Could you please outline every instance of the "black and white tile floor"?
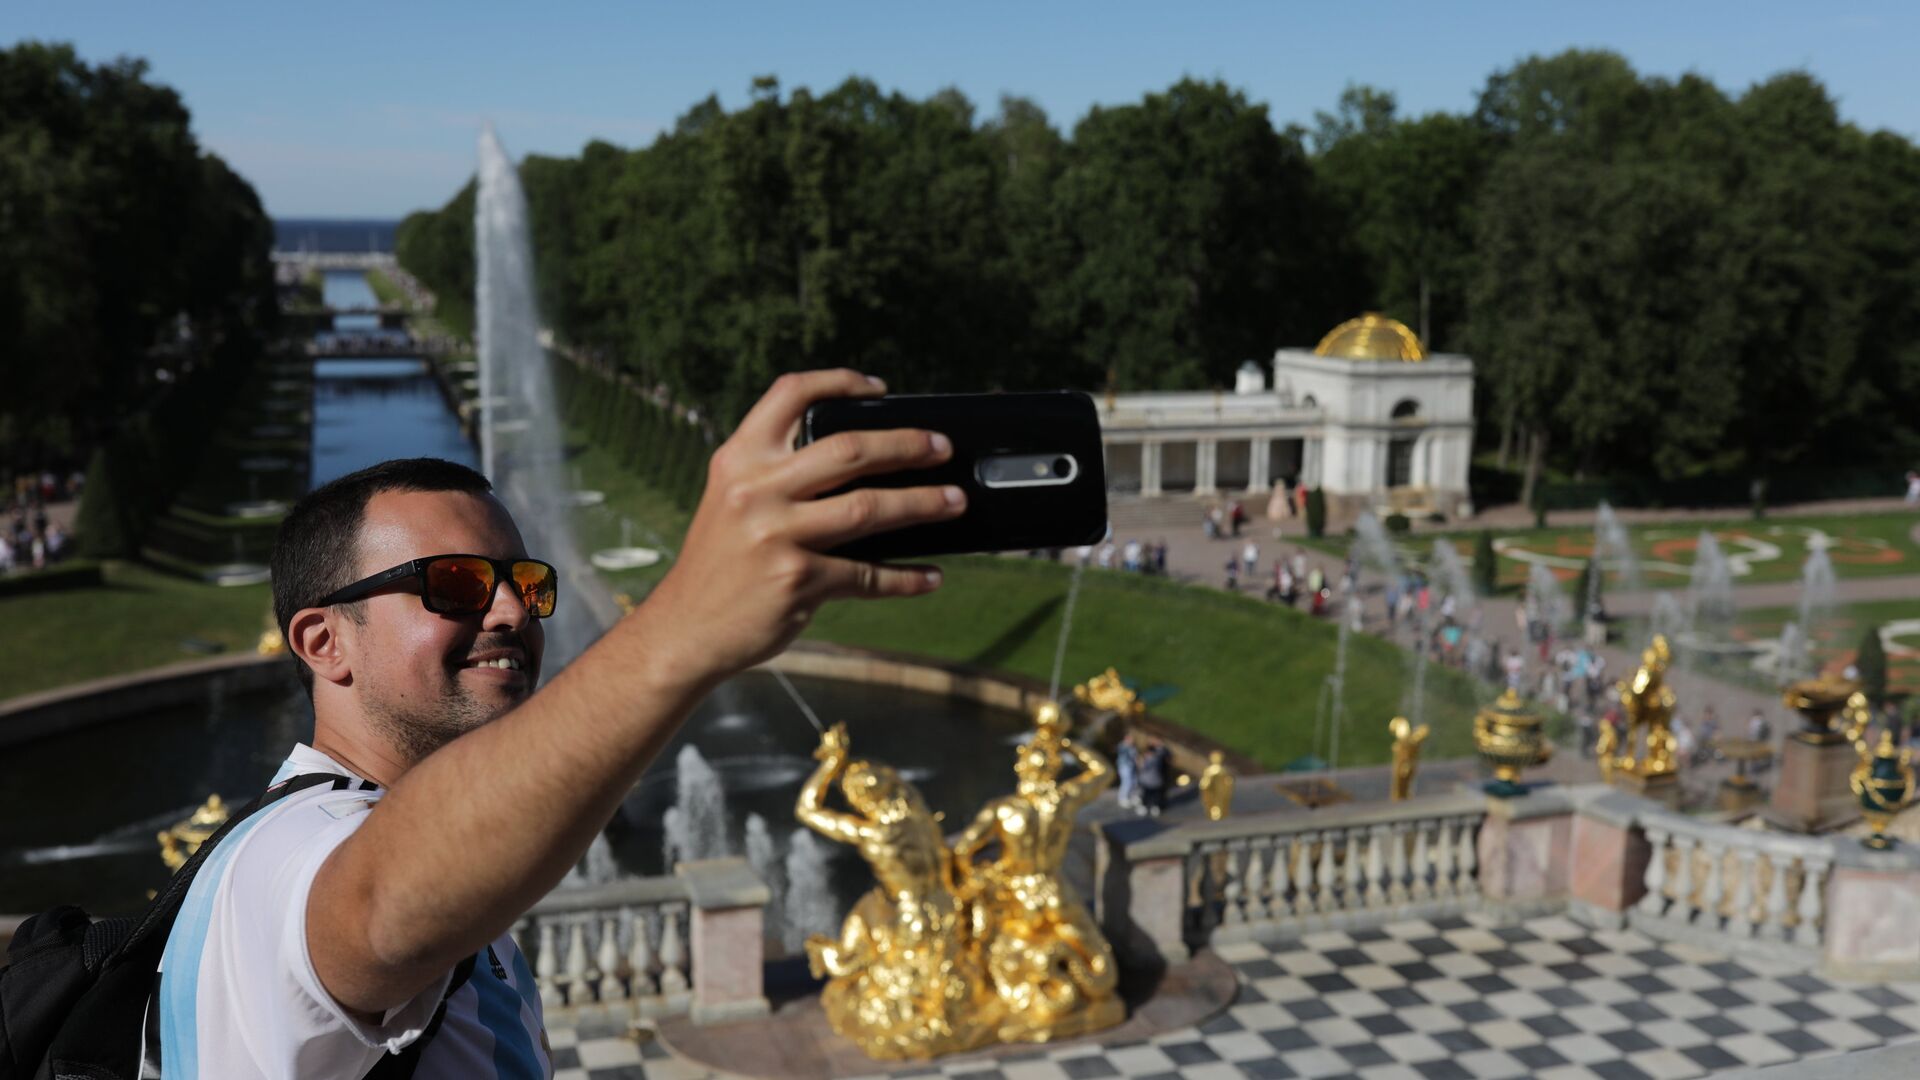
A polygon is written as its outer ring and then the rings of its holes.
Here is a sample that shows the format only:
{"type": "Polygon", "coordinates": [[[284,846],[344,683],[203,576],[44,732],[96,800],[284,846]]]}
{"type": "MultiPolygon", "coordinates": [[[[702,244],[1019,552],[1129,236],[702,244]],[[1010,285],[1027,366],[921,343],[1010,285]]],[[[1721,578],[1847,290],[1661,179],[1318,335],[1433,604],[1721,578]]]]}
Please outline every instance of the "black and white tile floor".
{"type": "MultiPolygon", "coordinates": [[[[1733,959],[1681,944],[1659,943],[1631,930],[1598,932],[1559,915],[1505,927],[1471,917],[1394,923],[1378,930],[1318,933],[1275,945],[1230,945],[1219,951],[1240,973],[1241,993],[1229,1010],[1200,1027],[1126,1045],[1077,1045],[996,1060],[947,1063],[907,1075],[965,1080],[1096,1080],[1107,1077],[1206,1080],[1355,1076],[1376,1080],[1490,1080],[1498,1077],[1668,1080],[1914,1040],[1914,1075],[1920,1078],[1920,984],[1841,984],[1752,958],[1733,959]]],[[[558,1080],[698,1080],[708,1070],[673,1059],[659,1046],[559,1029],[552,1033],[558,1080]]]]}

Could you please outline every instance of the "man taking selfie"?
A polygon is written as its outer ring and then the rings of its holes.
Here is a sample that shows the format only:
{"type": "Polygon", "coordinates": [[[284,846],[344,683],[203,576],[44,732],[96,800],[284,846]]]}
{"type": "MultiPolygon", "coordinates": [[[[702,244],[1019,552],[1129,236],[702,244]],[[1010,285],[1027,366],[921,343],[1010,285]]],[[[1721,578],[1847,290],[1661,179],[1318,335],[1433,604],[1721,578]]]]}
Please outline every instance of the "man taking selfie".
{"type": "Polygon", "coordinates": [[[567,599],[563,586],[477,472],[432,458],[390,462],[336,480],[307,495],[284,520],[272,559],[275,614],[314,703],[315,741],[295,747],[274,782],[317,772],[341,778],[293,792],[240,823],[200,868],[166,945],[150,1047],[168,1078],[549,1077],[552,1072],[534,980],[508,929],[575,864],[694,706],[720,681],[783,650],[828,599],[921,596],[939,587],[938,571],[840,560],[820,553],[859,536],[960,516],[966,499],[958,488],[864,489],[816,499],[858,477],[936,464],[952,453],[946,437],[920,430],[845,432],[795,451],[795,426],[813,401],[882,395],[880,383],[849,371],[817,371],[780,378],[711,459],[708,486],[675,566],[649,598],[537,693],[544,643],[541,620],[567,599]]]}

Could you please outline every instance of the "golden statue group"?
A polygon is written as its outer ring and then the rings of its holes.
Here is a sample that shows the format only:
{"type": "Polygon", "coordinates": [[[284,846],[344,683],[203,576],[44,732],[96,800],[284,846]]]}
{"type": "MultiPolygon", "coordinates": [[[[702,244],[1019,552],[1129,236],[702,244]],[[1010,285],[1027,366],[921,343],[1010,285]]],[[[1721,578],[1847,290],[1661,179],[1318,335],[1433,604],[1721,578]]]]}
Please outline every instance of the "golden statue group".
{"type": "Polygon", "coordinates": [[[1615,772],[1647,781],[1666,781],[1677,775],[1676,739],[1670,725],[1677,699],[1664,679],[1673,657],[1665,636],[1657,634],[1643,653],[1642,663],[1630,680],[1616,685],[1627,723],[1624,740],[1618,739],[1611,725],[1602,724],[1595,750],[1603,780],[1611,780],[1615,772]],[[1644,730],[1644,748],[1636,755],[1644,730]]]}
{"type": "Polygon", "coordinates": [[[857,847],[872,869],[878,884],[855,904],[835,940],[816,935],[806,945],[814,975],[830,979],[821,999],[831,1026],[876,1059],[921,1059],[998,1042],[1046,1041],[1106,1028],[1124,1019],[1112,950],[1060,872],[1077,814],[1113,780],[1111,765],[1100,755],[1067,739],[1065,716],[1049,702],[1036,711],[1036,733],[1017,753],[1015,793],[988,803],[950,848],[917,789],[887,766],[851,759],[846,730],[839,724],[824,734],[815,756],[821,764],[803,786],[795,813],[802,823],[831,838],[857,847]],[[851,813],[826,808],[827,795],[837,779],[851,813]],[[1069,755],[1083,766],[1072,779],[1060,779],[1069,755]]]}

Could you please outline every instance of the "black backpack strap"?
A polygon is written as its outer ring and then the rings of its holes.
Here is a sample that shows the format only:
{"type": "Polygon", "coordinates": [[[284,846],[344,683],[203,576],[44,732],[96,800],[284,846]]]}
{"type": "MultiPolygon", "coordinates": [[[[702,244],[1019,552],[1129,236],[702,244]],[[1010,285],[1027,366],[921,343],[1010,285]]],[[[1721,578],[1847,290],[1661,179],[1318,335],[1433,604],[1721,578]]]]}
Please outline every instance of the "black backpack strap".
{"type": "Polygon", "coordinates": [[[468,982],[476,965],[477,954],[467,956],[457,965],[436,1010],[421,1035],[400,1052],[383,1056],[366,1075],[365,1080],[410,1080],[419,1066],[419,1059],[427,1044],[434,1038],[443,1022],[449,1002],[454,993],[468,982]]]}

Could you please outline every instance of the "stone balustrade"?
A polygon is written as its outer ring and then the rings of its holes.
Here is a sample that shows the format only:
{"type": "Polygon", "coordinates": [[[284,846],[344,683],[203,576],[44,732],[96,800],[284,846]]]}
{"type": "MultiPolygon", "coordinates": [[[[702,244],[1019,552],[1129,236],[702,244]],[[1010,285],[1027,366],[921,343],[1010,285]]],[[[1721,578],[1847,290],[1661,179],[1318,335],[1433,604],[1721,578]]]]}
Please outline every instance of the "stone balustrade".
{"type": "Polygon", "coordinates": [[[674,875],[558,889],[537,903],[515,929],[515,938],[531,964],[545,1010],[576,1023],[591,1015],[619,1020],[690,1014],[699,1023],[766,1013],[761,970],[764,906],[771,894],[742,859],[721,859],[679,864],[674,875]]]}
{"type": "Polygon", "coordinates": [[[1445,914],[1481,906],[1480,828],[1488,800],[1472,792],[1386,803],[1340,806],[1195,824],[1149,833],[1147,822],[1120,822],[1107,826],[1096,864],[1101,922],[1122,957],[1133,963],[1174,963],[1210,942],[1285,937],[1317,929],[1375,925],[1399,918],[1445,914]]]}
{"type": "Polygon", "coordinates": [[[1700,938],[1709,944],[1725,947],[1729,938],[1743,948],[1750,942],[1789,947],[1817,957],[1826,921],[1825,885],[1835,858],[1835,840],[1825,837],[1788,835],[1691,818],[1662,808],[1647,807],[1636,817],[1649,849],[1642,882],[1645,892],[1627,915],[1634,927],[1665,938],[1700,938]]]}

